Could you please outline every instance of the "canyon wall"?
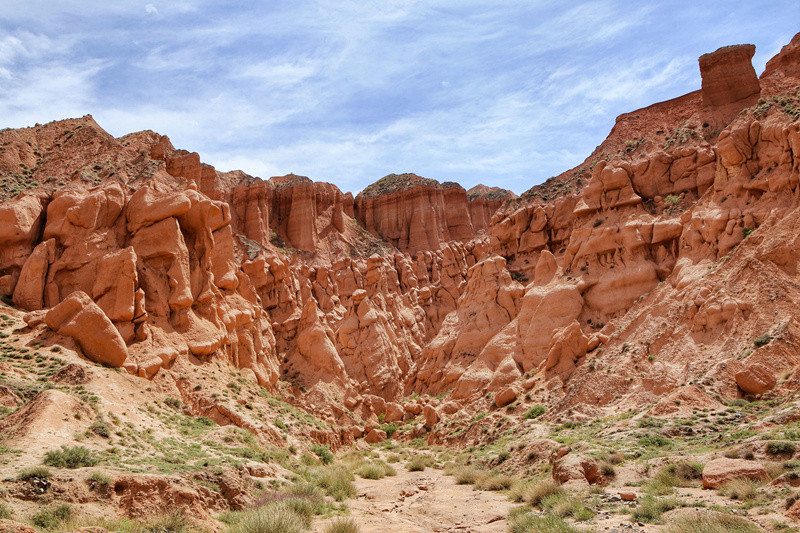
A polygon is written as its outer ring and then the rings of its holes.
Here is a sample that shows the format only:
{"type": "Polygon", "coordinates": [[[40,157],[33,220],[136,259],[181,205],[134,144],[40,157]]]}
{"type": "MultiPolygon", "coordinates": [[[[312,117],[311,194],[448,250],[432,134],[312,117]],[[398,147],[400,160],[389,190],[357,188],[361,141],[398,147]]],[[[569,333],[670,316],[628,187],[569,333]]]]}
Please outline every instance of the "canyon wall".
{"type": "Polygon", "coordinates": [[[800,178],[800,84],[796,37],[757,79],[750,63],[751,47],[725,48],[700,58],[701,90],[621,116],[606,141],[580,166],[517,197],[507,191],[480,186],[470,190],[409,174],[390,174],[355,196],[295,174],[263,180],[238,172],[221,173],[152,131],[113,139],[89,117],[0,133],[0,168],[8,184],[0,210],[0,292],[26,312],[30,327],[47,327],[75,340],[87,357],[148,379],[169,370],[177,359],[232,364],[269,389],[281,381],[292,386],[294,401],[360,434],[379,419],[402,421],[427,410],[414,435],[433,430],[439,413],[471,415],[524,394],[533,401],[557,405],[551,416],[593,417],[631,405],[657,405],[663,396],[693,385],[722,398],[739,397],[788,372],[783,388],[796,381],[795,303],[797,279],[795,235],[800,178]],[[752,339],[764,333],[776,340],[747,354],[752,339]],[[83,323],[107,333],[100,339],[84,335],[83,323]]]}

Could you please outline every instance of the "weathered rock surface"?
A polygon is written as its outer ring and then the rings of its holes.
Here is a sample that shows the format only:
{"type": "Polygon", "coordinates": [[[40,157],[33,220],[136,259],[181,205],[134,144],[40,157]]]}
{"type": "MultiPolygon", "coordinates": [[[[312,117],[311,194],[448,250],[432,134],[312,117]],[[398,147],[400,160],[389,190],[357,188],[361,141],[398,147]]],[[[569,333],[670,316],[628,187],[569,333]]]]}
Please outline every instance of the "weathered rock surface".
{"type": "Polygon", "coordinates": [[[702,476],[703,488],[714,489],[719,487],[731,481],[740,479],[756,481],[762,481],[768,478],[765,468],[759,462],[740,459],[719,458],[708,462],[703,469],[702,476]]]}
{"type": "Polygon", "coordinates": [[[97,305],[83,291],[76,291],[50,310],[44,318],[47,326],[60,334],[74,338],[81,347],[86,356],[98,363],[120,368],[124,364],[128,354],[124,341],[109,319],[97,305]]]}
{"type": "Polygon", "coordinates": [[[751,62],[755,52],[755,45],[736,45],[721,48],[714,52],[699,57],[699,63],[702,80],[702,89],[703,105],[713,109],[716,116],[721,123],[728,123],[739,111],[756,103],[760,94],[760,86],[758,78],[751,62]]]}

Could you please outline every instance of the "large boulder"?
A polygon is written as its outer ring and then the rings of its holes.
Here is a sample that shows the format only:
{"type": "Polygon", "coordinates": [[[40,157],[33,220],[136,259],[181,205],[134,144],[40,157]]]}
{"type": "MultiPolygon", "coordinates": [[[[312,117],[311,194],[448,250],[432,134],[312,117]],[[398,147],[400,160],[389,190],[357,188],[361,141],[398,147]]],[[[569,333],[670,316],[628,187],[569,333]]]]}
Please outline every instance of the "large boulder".
{"type": "Polygon", "coordinates": [[[494,398],[494,402],[497,408],[501,408],[506,406],[513,402],[517,399],[517,394],[511,387],[507,387],[496,394],[494,398]]]}
{"type": "Polygon", "coordinates": [[[758,395],[763,394],[774,388],[777,382],[774,374],[761,364],[756,363],[741,371],[735,374],[735,380],[738,386],[745,392],[749,394],[758,395]]]}
{"type": "Polygon", "coordinates": [[[425,423],[424,424],[426,428],[430,428],[439,422],[440,417],[437,411],[434,407],[430,405],[426,405],[423,409],[423,415],[425,419],[425,423]]]}
{"type": "Polygon", "coordinates": [[[365,437],[366,442],[373,444],[382,442],[387,439],[387,435],[385,431],[373,427],[365,437]]]}
{"type": "Polygon", "coordinates": [[[595,484],[602,481],[602,476],[599,469],[599,465],[597,460],[591,457],[587,457],[567,452],[563,456],[561,451],[554,454],[552,464],[552,476],[554,480],[560,484],[564,484],[574,482],[580,484],[586,483],[591,484],[595,484]]]}
{"type": "Polygon", "coordinates": [[[106,315],[91,299],[87,294],[81,291],[75,291],[45,314],[45,321],[48,327],[60,334],[71,337],[78,343],[86,356],[94,362],[120,368],[125,363],[128,353],[125,343],[120,334],[106,315]]]}
{"type": "Polygon", "coordinates": [[[766,480],[768,477],[764,466],[755,461],[740,459],[719,458],[711,461],[706,464],[702,472],[703,488],[715,489],[733,480],[743,479],[757,481],[766,480]]]}

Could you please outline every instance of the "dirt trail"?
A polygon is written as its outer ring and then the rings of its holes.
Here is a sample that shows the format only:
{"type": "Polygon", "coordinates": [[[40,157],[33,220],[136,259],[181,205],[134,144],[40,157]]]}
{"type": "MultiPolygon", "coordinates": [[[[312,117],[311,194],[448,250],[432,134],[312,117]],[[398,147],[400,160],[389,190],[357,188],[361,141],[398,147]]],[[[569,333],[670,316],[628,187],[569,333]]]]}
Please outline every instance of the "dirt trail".
{"type": "MultiPolygon", "coordinates": [[[[358,497],[347,502],[351,512],[351,516],[358,524],[362,533],[417,533],[450,532],[499,533],[507,531],[506,516],[513,505],[503,494],[475,490],[469,485],[457,485],[452,477],[444,475],[442,471],[429,468],[422,472],[409,472],[399,466],[397,475],[377,480],[356,479],[358,497]]],[[[317,521],[315,532],[322,532],[327,521],[317,521]]]]}

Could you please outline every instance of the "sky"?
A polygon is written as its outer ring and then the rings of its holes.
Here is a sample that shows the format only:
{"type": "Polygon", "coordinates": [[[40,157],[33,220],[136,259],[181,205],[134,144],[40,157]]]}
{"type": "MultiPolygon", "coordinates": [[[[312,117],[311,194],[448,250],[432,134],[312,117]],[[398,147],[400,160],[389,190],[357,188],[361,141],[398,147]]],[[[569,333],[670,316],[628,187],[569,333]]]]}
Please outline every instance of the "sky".
{"type": "Polygon", "coordinates": [[[748,1],[598,1],[351,0],[330,1],[182,0],[0,0],[0,128],[25,126],[88,114],[115,137],[147,128],[169,136],[176,147],[199,152],[202,160],[224,171],[238,169],[263,178],[294,172],[355,193],[388,173],[412,172],[441,181],[455,181],[468,188],[479,183],[504,187],[519,193],[582,162],[607,135],[617,115],[700,88],[697,57],[727,44],[754,43],[757,47],[754,65],[759,75],[767,61],[800,30],[798,0],[748,1]]]}

